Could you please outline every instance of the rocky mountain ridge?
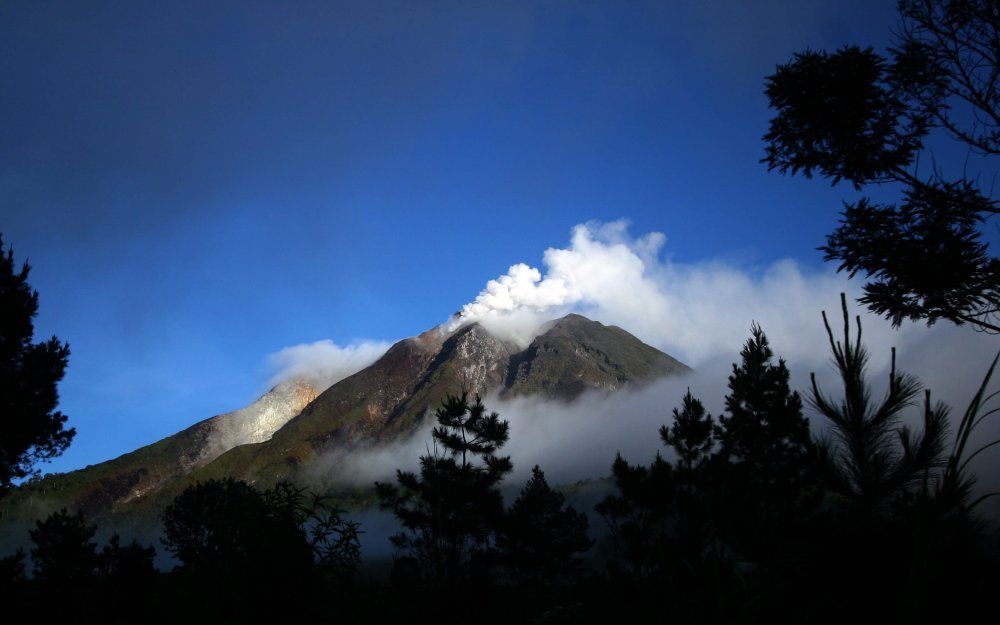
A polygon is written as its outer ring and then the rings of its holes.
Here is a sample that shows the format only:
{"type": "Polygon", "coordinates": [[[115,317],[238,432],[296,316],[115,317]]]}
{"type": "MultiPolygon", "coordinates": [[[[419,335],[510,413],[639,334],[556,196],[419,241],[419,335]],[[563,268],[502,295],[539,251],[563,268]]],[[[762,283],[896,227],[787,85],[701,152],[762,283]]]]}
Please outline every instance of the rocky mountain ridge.
{"type": "Polygon", "coordinates": [[[475,322],[446,333],[438,327],[396,343],[377,362],[321,391],[302,379],[283,382],[246,408],[205,420],[175,435],[115,459],[66,474],[54,475],[21,488],[0,513],[39,513],[55,506],[79,509],[92,516],[126,511],[132,506],[167,501],[187,485],[207,478],[234,477],[265,485],[283,479],[300,481],[311,460],[331,450],[382,444],[412,431],[446,394],[462,392],[503,397],[531,395],[570,401],[587,391],[610,392],[690,371],[685,365],[615,326],[607,326],[576,314],[547,323],[526,349],[497,337],[475,322]]]}

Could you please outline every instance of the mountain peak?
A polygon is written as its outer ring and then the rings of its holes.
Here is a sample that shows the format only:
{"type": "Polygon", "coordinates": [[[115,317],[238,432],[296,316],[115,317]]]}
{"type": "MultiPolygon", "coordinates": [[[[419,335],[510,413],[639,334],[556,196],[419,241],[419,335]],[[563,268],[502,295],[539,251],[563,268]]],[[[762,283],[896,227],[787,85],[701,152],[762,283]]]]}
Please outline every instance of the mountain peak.
{"type": "Polygon", "coordinates": [[[539,393],[570,400],[589,389],[614,391],[626,386],[640,385],[664,376],[681,374],[691,371],[688,367],[666,354],[644,343],[628,332],[616,326],[608,326],[578,314],[572,313],[542,326],[542,333],[534,339],[527,349],[513,358],[504,394],[518,395],[539,393]]]}

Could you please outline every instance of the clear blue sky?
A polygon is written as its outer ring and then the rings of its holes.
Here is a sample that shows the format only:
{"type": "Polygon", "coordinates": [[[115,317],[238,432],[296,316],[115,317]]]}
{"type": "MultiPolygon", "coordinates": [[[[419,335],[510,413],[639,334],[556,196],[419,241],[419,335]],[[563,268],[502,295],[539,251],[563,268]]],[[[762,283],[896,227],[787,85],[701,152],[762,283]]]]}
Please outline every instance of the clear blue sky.
{"type": "Polygon", "coordinates": [[[63,407],[80,433],[71,450],[48,469],[67,470],[116,455],[251,400],[267,378],[263,357],[287,345],[327,338],[342,344],[358,338],[394,339],[415,334],[442,321],[514,262],[539,263],[545,247],[565,244],[572,225],[588,220],[632,219],[634,232],[663,231],[671,257],[682,262],[727,256],[763,263],[789,256],[811,266],[848,190],[767,173],[759,161],[768,117],[762,79],[796,50],[858,43],[884,46],[896,18],[892,1],[684,2],[327,2],[55,3],[27,0],[0,5],[0,227],[19,260],[31,260],[33,285],[41,292],[40,336],[55,334],[70,342],[74,354],[62,389],[63,407]]]}

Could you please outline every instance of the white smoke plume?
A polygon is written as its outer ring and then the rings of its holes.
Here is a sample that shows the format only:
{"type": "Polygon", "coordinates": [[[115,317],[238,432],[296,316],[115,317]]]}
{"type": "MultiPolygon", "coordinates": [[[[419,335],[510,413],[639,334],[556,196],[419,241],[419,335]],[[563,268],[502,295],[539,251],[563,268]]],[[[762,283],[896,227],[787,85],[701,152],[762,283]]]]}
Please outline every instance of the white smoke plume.
{"type": "MultiPolygon", "coordinates": [[[[715,261],[692,264],[673,263],[660,257],[667,237],[656,231],[637,238],[630,237],[626,220],[605,223],[591,222],[573,227],[569,247],[546,249],[543,258],[545,272],[521,263],[513,265],[505,275],[490,281],[480,294],[443,327],[449,330],[477,321],[494,333],[526,345],[541,323],[571,311],[623,328],[694,367],[730,351],[744,340],[750,321],[758,321],[788,357],[825,355],[823,330],[816,332],[819,310],[839,311],[839,292],[856,297],[860,286],[831,270],[805,270],[792,260],[782,260],[765,267],[748,267],[715,261]]],[[[862,314],[866,327],[878,330],[867,335],[876,355],[910,336],[917,327],[912,325],[893,331],[880,318],[862,314]]]]}
{"type": "Polygon", "coordinates": [[[305,343],[287,347],[269,355],[267,359],[268,367],[275,372],[268,382],[269,387],[292,378],[301,378],[310,381],[321,391],[368,366],[374,362],[385,353],[391,344],[387,342],[377,341],[361,341],[344,346],[340,346],[329,340],[322,340],[311,343],[305,343]]]}

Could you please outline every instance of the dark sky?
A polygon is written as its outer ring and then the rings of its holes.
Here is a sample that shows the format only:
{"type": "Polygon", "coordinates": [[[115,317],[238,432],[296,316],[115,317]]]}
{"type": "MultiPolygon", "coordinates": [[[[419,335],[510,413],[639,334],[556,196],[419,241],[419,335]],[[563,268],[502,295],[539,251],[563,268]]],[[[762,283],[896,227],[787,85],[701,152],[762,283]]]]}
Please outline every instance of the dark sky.
{"type": "Polygon", "coordinates": [[[0,4],[0,228],[20,259],[30,259],[43,306],[37,330],[69,340],[73,353],[62,405],[81,434],[68,454],[51,466],[62,471],[113,456],[251,400],[268,377],[264,356],[288,345],[327,338],[342,344],[361,338],[392,340],[417,333],[439,323],[514,262],[538,265],[546,247],[564,245],[574,224],[628,218],[635,233],[665,232],[667,254],[680,263],[729,258],[752,264],[790,258],[811,267],[822,262],[815,248],[833,225],[846,189],[767,173],[759,161],[768,117],[762,79],[796,50],[856,43],[884,46],[896,18],[892,1],[678,2],[51,2],[33,0],[0,4]]]}

